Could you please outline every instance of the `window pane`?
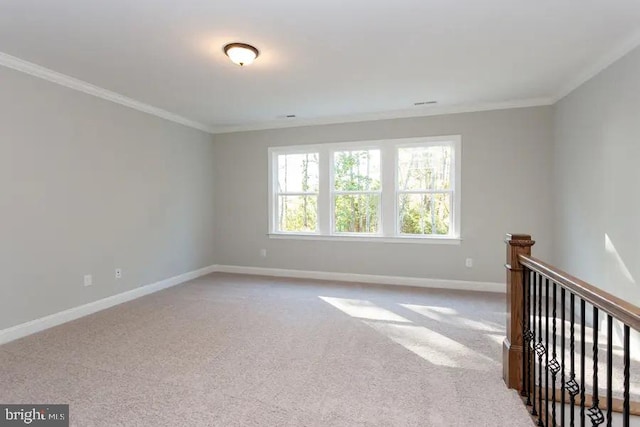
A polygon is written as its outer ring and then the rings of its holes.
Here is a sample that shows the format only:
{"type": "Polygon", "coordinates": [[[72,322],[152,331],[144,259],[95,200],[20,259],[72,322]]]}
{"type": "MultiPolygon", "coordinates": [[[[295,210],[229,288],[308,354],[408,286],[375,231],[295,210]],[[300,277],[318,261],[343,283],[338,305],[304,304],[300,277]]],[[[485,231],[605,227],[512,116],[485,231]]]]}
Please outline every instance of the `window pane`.
{"type": "Polygon", "coordinates": [[[435,194],[401,194],[398,201],[400,220],[400,232],[403,234],[426,235],[432,234],[439,235],[445,235],[449,234],[451,220],[450,215],[451,204],[450,201],[451,197],[449,193],[437,193],[435,194]]]}
{"type": "Polygon", "coordinates": [[[278,155],[278,193],[299,192],[318,192],[319,184],[319,153],[304,153],[302,154],[288,154],[278,155]]]}
{"type": "Polygon", "coordinates": [[[315,232],[317,229],[317,196],[278,196],[278,227],[279,231],[296,232],[315,232]]]}
{"type": "Polygon", "coordinates": [[[336,195],[334,198],[334,223],[336,232],[365,233],[378,233],[379,227],[380,195],[375,193],[373,194],[359,194],[355,195],[351,194],[336,195]]]}
{"type": "Polygon", "coordinates": [[[398,189],[407,191],[414,190],[447,190],[451,188],[451,183],[450,179],[452,163],[453,151],[452,146],[409,147],[398,149],[398,189]]]}
{"type": "Polygon", "coordinates": [[[354,151],[338,151],[334,153],[334,189],[340,191],[359,191],[380,190],[381,186],[380,161],[380,150],[358,150],[354,151]]]}

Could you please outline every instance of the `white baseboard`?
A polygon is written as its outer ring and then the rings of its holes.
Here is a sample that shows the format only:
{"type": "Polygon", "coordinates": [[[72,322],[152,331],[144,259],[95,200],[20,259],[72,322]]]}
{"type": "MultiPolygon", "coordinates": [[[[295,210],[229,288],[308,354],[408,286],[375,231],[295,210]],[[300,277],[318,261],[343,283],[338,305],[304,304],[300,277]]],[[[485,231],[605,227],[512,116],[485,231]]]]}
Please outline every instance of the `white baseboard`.
{"type": "Polygon", "coordinates": [[[392,276],[346,273],[299,270],[223,265],[213,265],[189,272],[89,303],[11,327],[0,331],[0,345],[114,306],[188,281],[214,272],[310,279],[365,283],[447,289],[504,293],[506,288],[503,283],[450,280],[396,276],[392,276]]]}
{"type": "Polygon", "coordinates": [[[506,287],[504,283],[451,280],[398,276],[392,276],[346,273],[315,271],[270,268],[224,265],[215,265],[214,267],[216,272],[283,277],[311,279],[380,284],[445,289],[476,291],[501,293],[505,293],[506,287]]]}
{"type": "Polygon", "coordinates": [[[94,313],[131,300],[180,284],[216,271],[217,266],[212,265],[163,280],[128,291],[95,301],[50,315],[11,327],[0,331],[0,345],[35,333],[94,313]]]}

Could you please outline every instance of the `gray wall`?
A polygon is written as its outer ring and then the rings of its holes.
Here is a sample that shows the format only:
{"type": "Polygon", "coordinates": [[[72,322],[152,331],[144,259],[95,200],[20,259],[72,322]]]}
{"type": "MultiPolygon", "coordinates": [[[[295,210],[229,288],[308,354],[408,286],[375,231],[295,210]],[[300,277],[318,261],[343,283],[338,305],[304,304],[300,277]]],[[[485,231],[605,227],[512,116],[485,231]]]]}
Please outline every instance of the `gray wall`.
{"type": "Polygon", "coordinates": [[[640,306],[640,147],[640,47],[629,54],[573,92],[557,104],[554,111],[555,131],[554,167],[555,193],[555,263],[569,272],[635,304],[640,306]]]}
{"type": "Polygon", "coordinates": [[[551,106],[519,109],[380,121],[234,133],[214,136],[215,146],[216,260],[220,264],[309,270],[481,281],[504,281],[505,246],[502,239],[507,232],[531,232],[539,242],[535,248],[537,255],[548,259],[551,245],[551,189],[552,111],[551,106]],[[425,136],[451,135],[462,134],[462,243],[458,246],[427,244],[325,241],[276,240],[268,238],[267,148],[273,146],[425,136]],[[464,268],[465,257],[475,258],[473,269],[464,268]],[[258,253],[264,247],[268,252],[267,258],[261,258],[258,253]]]}
{"type": "Polygon", "coordinates": [[[0,293],[0,329],[8,327],[212,264],[214,260],[213,235],[213,146],[210,135],[50,83],[24,74],[0,67],[0,293]],[[83,274],[93,274],[94,286],[83,287],[83,274]],[[123,268],[124,277],[117,282],[114,277],[115,267],[123,268]]]}

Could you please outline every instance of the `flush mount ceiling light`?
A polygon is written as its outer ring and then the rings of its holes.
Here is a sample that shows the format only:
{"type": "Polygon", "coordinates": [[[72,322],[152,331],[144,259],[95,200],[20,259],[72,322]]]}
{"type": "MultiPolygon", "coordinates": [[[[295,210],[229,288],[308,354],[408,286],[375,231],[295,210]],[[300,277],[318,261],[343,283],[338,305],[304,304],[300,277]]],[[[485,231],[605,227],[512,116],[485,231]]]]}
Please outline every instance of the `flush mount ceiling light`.
{"type": "Polygon", "coordinates": [[[238,65],[243,66],[251,64],[259,55],[258,49],[250,45],[243,43],[231,43],[226,45],[225,45],[223,49],[225,53],[230,59],[233,62],[238,65]]]}

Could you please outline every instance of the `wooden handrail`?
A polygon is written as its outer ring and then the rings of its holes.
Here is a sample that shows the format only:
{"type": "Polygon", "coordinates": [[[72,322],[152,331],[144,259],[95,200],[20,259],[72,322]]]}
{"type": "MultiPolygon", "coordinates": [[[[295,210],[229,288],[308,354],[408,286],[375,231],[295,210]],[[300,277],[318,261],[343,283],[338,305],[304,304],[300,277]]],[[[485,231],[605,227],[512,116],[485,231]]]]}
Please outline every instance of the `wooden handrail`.
{"type": "Polygon", "coordinates": [[[640,308],[592,285],[546,263],[529,255],[523,254],[519,254],[519,264],[534,271],[551,280],[597,308],[606,312],[616,319],[636,330],[640,330],[640,308]]]}
{"type": "MultiPolygon", "coordinates": [[[[539,425],[548,416],[550,392],[552,402],[564,393],[570,393],[572,405],[577,401],[583,400],[582,409],[590,402],[588,417],[595,423],[604,421],[603,409],[610,411],[621,411],[624,423],[628,425],[630,415],[638,412],[638,403],[630,401],[631,334],[640,331],[640,308],[536,258],[531,256],[531,248],[535,243],[528,234],[508,234],[505,241],[507,247],[506,260],[506,336],[503,342],[503,376],[507,387],[519,390],[525,404],[532,407],[531,412],[539,425]],[[625,324],[622,332],[623,350],[623,371],[622,400],[613,399],[613,325],[612,318],[625,324]],[[598,379],[598,353],[602,352],[598,340],[602,318],[598,317],[600,312],[608,315],[606,339],[607,350],[603,357],[607,357],[605,398],[598,396],[596,390],[600,390],[598,379]],[[590,353],[593,357],[593,397],[586,395],[586,379],[585,362],[590,353]],[[570,363],[565,360],[566,346],[566,291],[569,295],[569,341],[570,363]],[[586,330],[587,322],[592,324],[593,344],[591,353],[585,352],[586,330]],[[576,300],[580,303],[580,338],[574,335],[576,300]],[[557,314],[557,287],[561,288],[560,301],[560,332],[556,330],[557,314]],[[593,320],[588,320],[585,303],[593,307],[593,320]],[[575,355],[580,357],[580,373],[575,371],[575,355]],[[560,373],[560,391],[556,387],[556,377],[560,373]],[[574,344],[579,341],[581,349],[578,353],[574,344]],[[560,334],[560,353],[556,342],[560,334]],[[541,398],[542,391],[545,387],[545,400],[541,398]],[[543,387],[542,378],[543,370],[546,379],[543,387]],[[548,384],[549,373],[553,383],[548,384]],[[543,315],[545,322],[544,330],[542,326],[543,315]]],[[[551,419],[555,414],[555,401],[551,406],[551,419]]],[[[586,413],[581,411],[581,423],[584,424],[586,413]]]]}

